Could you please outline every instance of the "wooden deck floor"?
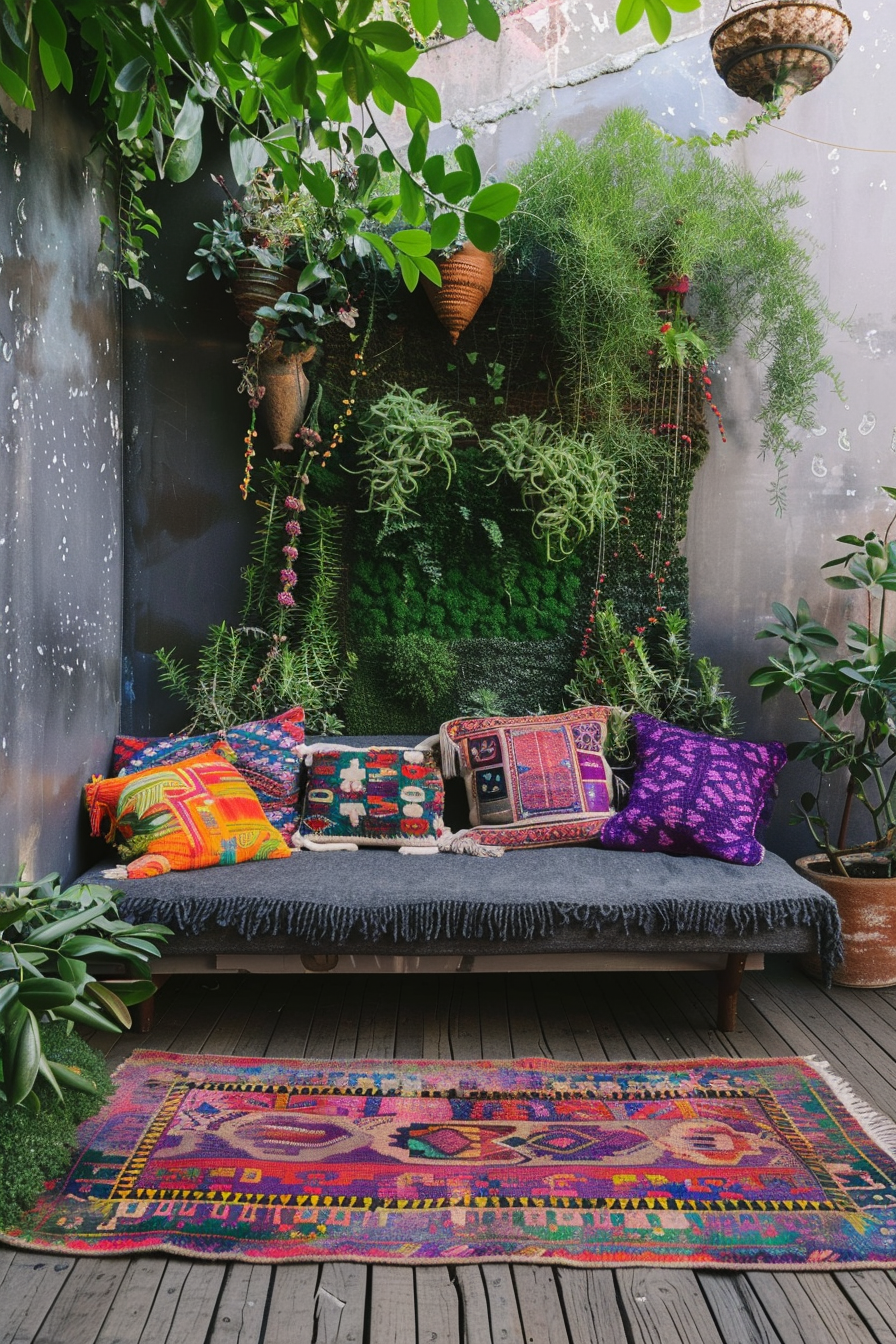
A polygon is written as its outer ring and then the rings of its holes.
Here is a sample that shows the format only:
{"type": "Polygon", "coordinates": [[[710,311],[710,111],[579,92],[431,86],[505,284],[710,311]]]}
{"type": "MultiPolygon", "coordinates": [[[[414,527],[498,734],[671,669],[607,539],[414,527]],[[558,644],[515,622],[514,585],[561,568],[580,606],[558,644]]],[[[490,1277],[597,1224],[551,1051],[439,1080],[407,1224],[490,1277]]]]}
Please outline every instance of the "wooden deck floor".
{"type": "MultiPolygon", "coordinates": [[[[335,1264],[272,1267],[218,1264],[161,1257],[82,1259],[0,1250],[0,1344],[676,1344],[896,1344],[896,1273],[695,1273],[685,1270],[576,1270],[541,1266],[375,1267],[335,1264]]],[[[713,1030],[715,979],[687,974],[351,977],[199,977],[170,980],[159,996],[156,1025],[148,1037],[95,1038],[114,1066],[137,1045],[185,1052],[302,1057],[503,1058],[536,1055],[575,1060],[664,1059],[719,1054],[745,1057],[812,1053],[824,1059],[876,1108],[896,1118],[896,992],[823,991],[783,961],[746,977],[739,1031],[725,1038],[713,1030]]]]}

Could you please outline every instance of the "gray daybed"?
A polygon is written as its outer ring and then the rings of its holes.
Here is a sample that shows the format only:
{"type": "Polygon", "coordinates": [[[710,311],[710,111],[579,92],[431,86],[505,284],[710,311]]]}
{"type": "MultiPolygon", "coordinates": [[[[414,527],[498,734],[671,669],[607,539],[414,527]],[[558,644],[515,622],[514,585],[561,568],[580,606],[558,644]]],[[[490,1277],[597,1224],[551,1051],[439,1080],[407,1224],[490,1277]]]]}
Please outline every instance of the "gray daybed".
{"type": "MultiPolygon", "coordinates": [[[[173,973],[244,972],[304,973],[644,969],[715,969],[719,974],[718,1028],[733,1031],[743,969],[761,967],[764,953],[816,953],[826,980],[841,954],[839,919],[834,901],[771,852],[757,867],[736,866],[712,859],[605,851],[591,844],[517,851],[486,859],[454,854],[400,855],[393,850],[363,848],[355,852],[298,852],[291,858],[111,882],[122,894],[119,911],[126,920],[163,922],[176,931],[156,969],[159,982],[173,973]]],[[[105,863],[92,869],[82,880],[104,882],[105,863]]],[[[140,1026],[149,1029],[153,1000],[142,1006],[140,1026]]],[[[412,738],[379,738],[383,745],[412,745],[412,738]]]]}

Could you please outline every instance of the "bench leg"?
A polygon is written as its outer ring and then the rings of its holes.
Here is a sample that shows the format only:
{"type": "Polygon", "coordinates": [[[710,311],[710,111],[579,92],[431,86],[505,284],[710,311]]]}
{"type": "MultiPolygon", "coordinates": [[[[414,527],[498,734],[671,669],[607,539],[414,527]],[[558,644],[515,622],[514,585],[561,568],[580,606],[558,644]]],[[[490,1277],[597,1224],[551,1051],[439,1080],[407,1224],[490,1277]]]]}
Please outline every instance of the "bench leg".
{"type": "MultiPolygon", "coordinates": [[[[145,1034],[151,1031],[154,1023],[156,994],[136,1005],[135,1026],[137,1033],[145,1034]]],[[[153,982],[157,991],[169,979],[168,975],[153,976],[153,982]]]]}
{"type": "Polygon", "coordinates": [[[745,954],[729,953],[725,968],[718,973],[717,1019],[716,1024],[718,1030],[726,1033],[734,1031],[737,1025],[737,1009],[738,995],[747,958],[745,954]]]}

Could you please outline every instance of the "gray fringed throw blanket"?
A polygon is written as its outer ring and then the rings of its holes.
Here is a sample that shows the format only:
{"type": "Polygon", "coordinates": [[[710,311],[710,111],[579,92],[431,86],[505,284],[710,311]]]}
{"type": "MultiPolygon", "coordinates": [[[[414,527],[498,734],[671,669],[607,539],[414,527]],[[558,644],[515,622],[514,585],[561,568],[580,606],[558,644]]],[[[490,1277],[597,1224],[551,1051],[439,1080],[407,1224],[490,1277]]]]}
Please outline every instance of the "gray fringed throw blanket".
{"type": "MultiPolygon", "coordinates": [[[[402,857],[390,850],[362,849],[355,853],[301,853],[289,859],[261,861],[109,884],[123,892],[119,910],[128,921],[160,921],[206,945],[212,932],[218,950],[244,940],[284,938],[283,951],[393,952],[411,947],[417,953],[496,950],[495,944],[519,946],[548,939],[553,950],[587,950],[588,934],[607,950],[643,949],[645,936],[655,951],[676,950],[679,937],[722,950],[715,940],[758,939],[764,951],[793,949],[793,929],[812,930],[826,979],[841,956],[840,927],[835,902],[772,853],[757,867],[740,867],[710,859],[616,852],[580,846],[509,852],[496,864],[453,855],[402,857]]],[[[81,880],[103,882],[101,866],[81,880]]]]}

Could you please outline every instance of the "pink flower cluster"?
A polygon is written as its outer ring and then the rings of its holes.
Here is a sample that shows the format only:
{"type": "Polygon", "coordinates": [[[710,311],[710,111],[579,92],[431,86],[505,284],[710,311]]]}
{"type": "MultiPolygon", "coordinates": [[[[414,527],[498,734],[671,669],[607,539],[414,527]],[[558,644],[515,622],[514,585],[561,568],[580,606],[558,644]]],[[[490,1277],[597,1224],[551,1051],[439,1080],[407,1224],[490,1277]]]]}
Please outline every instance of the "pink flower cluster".
{"type": "MultiPolygon", "coordinates": [[[[282,548],[282,553],[286,559],[286,566],[279,571],[279,577],[282,587],[277,596],[278,605],[288,610],[296,605],[292,590],[298,582],[298,575],[292,564],[298,557],[298,548],[293,542],[301,535],[302,529],[296,517],[289,517],[283,526],[289,540],[282,548]]],[[[306,507],[300,496],[287,495],[283,502],[284,508],[293,514],[301,513],[306,507]]]]}

